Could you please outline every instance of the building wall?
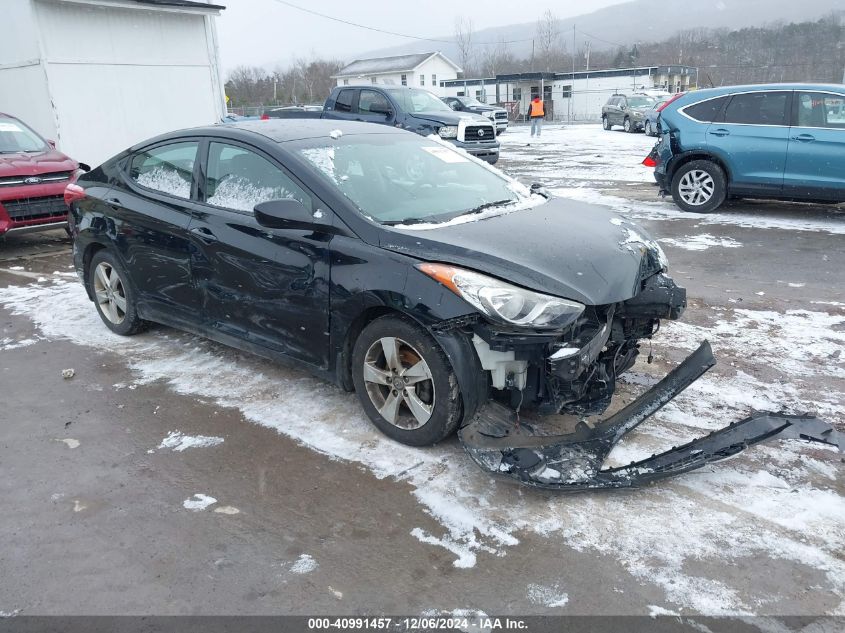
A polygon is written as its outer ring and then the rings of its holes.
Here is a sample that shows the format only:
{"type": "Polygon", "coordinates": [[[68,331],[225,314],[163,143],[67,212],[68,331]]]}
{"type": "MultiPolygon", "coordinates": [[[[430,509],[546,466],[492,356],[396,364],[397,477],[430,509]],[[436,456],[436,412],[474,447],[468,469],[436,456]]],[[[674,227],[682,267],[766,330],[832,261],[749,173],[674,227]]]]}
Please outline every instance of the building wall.
{"type": "Polygon", "coordinates": [[[408,87],[421,87],[441,96],[446,94],[439,85],[441,81],[454,79],[458,76],[453,66],[438,56],[436,56],[422,64],[418,68],[402,73],[388,73],[356,77],[338,78],[337,85],[371,85],[374,78],[377,85],[390,85],[401,86],[401,74],[406,74],[408,87]],[[425,76],[424,86],[420,84],[420,73],[425,76]],[[436,83],[432,84],[432,75],[436,75],[436,83]]]}
{"type": "MultiPolygon", "coordinates": [[[[611,95],[618,93],[629,93],[649,90],[662,89],[664,85],[669,87],[689,89],[689,78],[678,75],[632,75],[605,77],[598,75],[573,81],[561,78],[543,83],[545,89],[551,84],[554,119],[559,120],[598,121],[601,115],[601,109],[611,95]]],[[[511,83],[497,83],[491,80],[483,84],[450,86],[442,89],[445,96],[457,96],[462,93],[489,103],[520,101],[519,113],[527,113],[531,95],[531,88],[540,86],[539,80],[529,82],[511,83]]]]}
{"type": "MultiPolygon", "coordinates": [[[[0,91],[0,110],[7,108],[49,138],[56,140],[59,148],[78,160],[96,165],[128,146],[152,136],[176,129],[216,123],[226,110],[216,59],[216,44],[211,16],[201,13],[128,8],[45,0],[11,0],[22,15],[27,6],[31,16],[29,36],[38,49],[40,75],[31,71],[11,73],[5,68],[0,91]]],[[[7,44],[0,46],[0,55],[8,55],[7,44]]]]}

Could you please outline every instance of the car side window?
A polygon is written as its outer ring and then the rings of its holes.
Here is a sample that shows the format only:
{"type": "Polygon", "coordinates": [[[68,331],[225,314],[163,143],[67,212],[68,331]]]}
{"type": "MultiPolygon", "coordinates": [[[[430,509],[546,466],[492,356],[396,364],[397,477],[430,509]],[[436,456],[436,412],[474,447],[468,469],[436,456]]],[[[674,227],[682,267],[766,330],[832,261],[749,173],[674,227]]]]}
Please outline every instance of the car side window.
{"type": "Polygon", "coordinates": [[[725,96],[700,102],[687,107],[683,110],[686,115],[699,122],[713,122],[719,120],[719,116],[723,108],[729,97],[725,96]]]}
{"type": "Polygon", "coordinates": [[[136,154],[132,157],[129,166],[129,176],[136,183],[147,188],[180,198],[189,199],[191,194],[192,177],[199,142],[194,141],[173,143],[156,147],[136,154]]]}
{"type": "Polygon", "coordinates": [[[370,113],[373,106],[382,110],[377,114],[382,114],[383,110],[390,109],[390,105],[384,95],[376,91],[372,90],[362,89],[359,96],[359,101],[358,108],[359,112],[370,113]]]}
{"type": "Polygon", "coordinates": [[[845,95],[839,95],[823,93],[800,92],[797,93],[795,118],[798,126],[803,127],[828,128],[845,130],[845,95]]]}
{"type": "Polygon", "coordinates": [[[337,96],[335,104],[335,110],[342,112],[351,112],[354,92],[355,91],[351,89],[340,90],[337,96]]]}
{"type": "Polygon", "coordinates": [[[790,92],[759,92],[734,95],[726,108],[724,118],[724,123],[767,125],[781,126],[786,125],[786,109],[790,92]]]}
{"type": "Polygon", "coordinates": [[[209,148],[205,193],[207,203],[216,206],[236,211],[252,213],[256,204],[272,200],[290,198],[299,200],[309,211],[313,210],[312,198],[279,168],[266,159],[254,152],[241,147],[223,143],[211,142],[209,148]]]}

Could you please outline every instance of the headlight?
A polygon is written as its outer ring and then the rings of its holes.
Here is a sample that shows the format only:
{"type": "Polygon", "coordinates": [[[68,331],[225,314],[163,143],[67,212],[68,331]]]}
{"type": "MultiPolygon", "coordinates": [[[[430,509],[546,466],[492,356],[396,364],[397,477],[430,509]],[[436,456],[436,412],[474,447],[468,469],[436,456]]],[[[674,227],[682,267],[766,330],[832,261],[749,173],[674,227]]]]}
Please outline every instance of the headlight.
{"type": "Polygon", "coordinates": [[[420,271],[435,279],[489,317],[508,324],[523,326],[549,328],[563,327],[575,321],[586,308],[583,304],[521,288],[500,280],[465,269],[443,264],[424,263],[417,266],[420,271]]]}
{"type": "Polygon", "coordinates": [[[438,133],[441,138],[457,138],[458,128],[455,126],[444,126],[439,128],[438,133]]]}

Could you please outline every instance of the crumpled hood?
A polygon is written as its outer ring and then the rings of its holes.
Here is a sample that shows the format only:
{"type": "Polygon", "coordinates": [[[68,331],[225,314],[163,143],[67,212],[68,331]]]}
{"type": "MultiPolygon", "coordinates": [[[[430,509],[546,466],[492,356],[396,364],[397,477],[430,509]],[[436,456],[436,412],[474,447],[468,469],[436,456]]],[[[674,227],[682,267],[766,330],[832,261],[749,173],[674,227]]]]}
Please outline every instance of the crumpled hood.
{"type": "Polygon", "coordinates": [[[638,293],[641,271],[658,272],[663,252],[641,227],[601,207],[560,198],[554,198],[538,206],[461,224],[445,224],[441,227],[416,230],[405,228],[386,227],[381,239],[380,247],[424,260],[454,264],[488,274],[527,288],[592,305],[603,305],[626,300],[638,293]]]}
{"type": "Polygon", "coordinates": [[[466,119],[468,122],[489,124],[491,120],[481,115],[477,115],[469,113],[448,111],[438,112],[417,112],[413,113],[413,117],[429,120],[433,122],[446,125],[457,126],[462,119],[466,119]]]}
{"type": "Polygon", "coordinates": [[[49,150],[44,152],[30,153],[0,154],[0,177],[13,176],[30,176],[60,171],[72,171],[78,168],[78,163],[57,150],[49,150]]]}

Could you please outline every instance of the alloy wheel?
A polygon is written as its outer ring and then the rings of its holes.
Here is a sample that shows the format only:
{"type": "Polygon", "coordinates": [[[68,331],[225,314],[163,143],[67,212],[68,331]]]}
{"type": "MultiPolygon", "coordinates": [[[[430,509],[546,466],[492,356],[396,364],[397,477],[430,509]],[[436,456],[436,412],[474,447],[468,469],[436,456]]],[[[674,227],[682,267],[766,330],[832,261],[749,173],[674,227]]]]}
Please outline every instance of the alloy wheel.
{"type": "Polygon", "coordinates": [[[94,291],[97,302],[103,315],[114,325],[120,325],[126,317],[127,301],[124,284],[114,267],[104,261],[97,265],[94,276],[94,291]]]}
{"type": "Polygon", "coordinates": [[[712,177],[708,172],[701,170],[691,170],[682,176],[678,186],[678,191],[681,198],[688,204],[692,206],[700,206],[707,203],[713,196],[715,188],[715,184],[712,177]]]}
{"type": "Polygon", "coordinates": [[[374,341],[365,354],[363,368],[363,380],[370,400],[381,416],[392,425],[405,430],[415,430],[426,424],[431,417],[435,403],[435,393],[433,377],[430,369],[420,353],[406,341],[396,337],[384,337],[374,341]]]}

